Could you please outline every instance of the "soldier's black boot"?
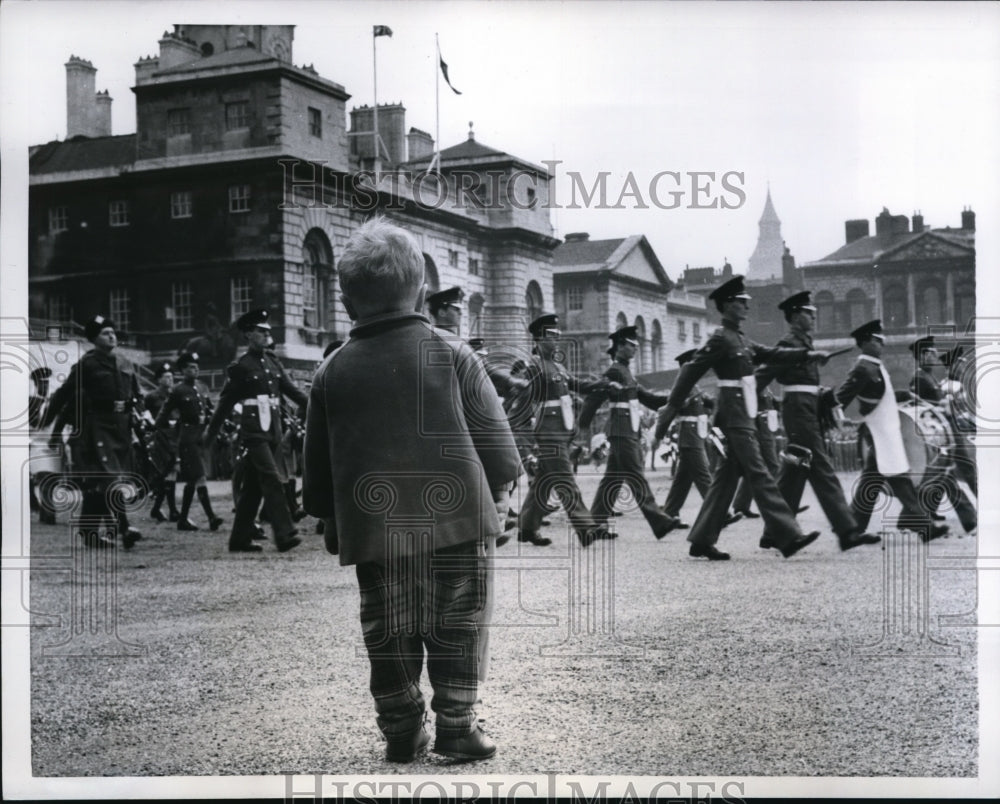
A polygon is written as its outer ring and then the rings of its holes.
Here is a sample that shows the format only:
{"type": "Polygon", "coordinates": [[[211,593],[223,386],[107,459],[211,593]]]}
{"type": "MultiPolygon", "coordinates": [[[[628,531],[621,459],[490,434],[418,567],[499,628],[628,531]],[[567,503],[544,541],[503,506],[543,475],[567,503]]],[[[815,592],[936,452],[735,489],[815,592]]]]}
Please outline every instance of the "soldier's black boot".
{"type": "Polygon", "coordinates": [[[179,517],[175,499],[176,495],[176,483],[173,481],[164,481],[164,492],[168,507],[168,518],[170,522],[174,522],[178,521],[179,517]]]}
{"type": "Polygon", "coordinates": [[[130,526],[126,514],[122,512],[117,515],[118,528],[121,534],[123,548],[130,551],[136,542],[142,540],[142,535],[137,529],[130,526]]]}
{"type": "Polygon", "coordinates": [[[199,528],[187,518],[193,499],[195,490],[193,485],[189,483],[185,485],[182,495],[182,503],[177,528],[182,531],[195,531],[199,528]]]}
{"type": "Polygon", "coordinates": [[[216,532],[223,523],[223,519],[215,515],[213,511],[207,487],[200,485],[197,489],[197,495],[200,503],[210,523],[210,529],[216,532]]]}

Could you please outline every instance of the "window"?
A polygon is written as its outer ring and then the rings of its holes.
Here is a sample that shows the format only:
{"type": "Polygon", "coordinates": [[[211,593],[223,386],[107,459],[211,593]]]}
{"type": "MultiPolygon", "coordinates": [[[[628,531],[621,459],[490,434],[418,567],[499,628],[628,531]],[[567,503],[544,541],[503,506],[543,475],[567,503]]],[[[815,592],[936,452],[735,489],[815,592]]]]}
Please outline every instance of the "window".
{"type": "Polygon", "coordinates": [[[955,322],[958,326],[960,332],[965,331],[966,327],[973,324],[976,310],[975,287],[969,283],[960,283],[955,286],[954,295],[954,302],[955,322]]]}
{"type": "Polygon", "coordinates": [[[469,258],[469,266],[468,271],[470,275],[476,276],[480,276],[480,262],[478,258],[469,258]]]}
{"type": "Polygon", "coordinates": [[[459,254],[457,250],[448,249],[448,253],[449,267],[458,267],[459,254]]]}
{"type": "Polygon", "coordinates": [[[172,330],[186,330],[192,328],[192,303],[193,295],[190,281],[172,283],[172,307],[168,314],[168,318],[172,318],[172,330]]]}
{"type": "Polygon", "coordinates": [[[249,127],[249,113],[248,109],[249,105],[247,101],[239,101],[232,103],[227,103],[225,107],[226,121],[226,130],[230,131],[249,127]]]}
{"type": "Polygon", "coordinates": [[[817,309],[816,332],[832,333],[836,331],[836,326],[834,300],[833,294],[828,291],[821,291],[816,293],[813,302],[817,309]]]}
{"type": "Polygon", "coordinates": [[[190,108],[176,108],[167,110],[167,124],[168,136],[174,136],[190,134],[190,108]]]}
{"type": "Polygon", "coordinates": [[[246,313],[251,309],[252,297],[252,285],[250,279],[246,277],[233,277],[231,280],[230,296],[231,312],[231,316],[233,320],[246,313]]]}
{"type": "Polygon", "coordinates": [[[684,341],[687,339],[686,322],[684,319],[678,319],[677,324],[678,325],[677,330],[678,340],[684,341]]]}
{"type": "Polygon", "coordinates": [[[305,264],[304,269],[302,289],[303,322],[306,327],[319,327],[317,306],[318,288],[318,283],[317,267],[313,264],[305,264]]]}
{"type": "Polygon", "coordinates": [[[171,218],[175,219],[192,217],[192,193],[189,191],[178,191],[171,194],[171,218]]]}
{"type": "Polygon", "coordinates": [[[886,288],[883,293],[883,325],[887,328],[899,328],[908,326],[908,315],[905,286],[894,285],[886,288]]]}
{"type": "Polygon", "coordinates": [[[696,343],[700,343],[701,339],[700,322],[692,322],[692,331],[693,341],[696,343]]]}
{"type": "Polygon", "coordinates": [[[934,284],[928,284],[920,289],[917,299],[918,307],[918,324],[924,324],[943,323],[947,318],[944,306],[944,297],[939,287],[934,284]]]}
{"type": "Polygon", "coordinates": [[[129,331],[130,327],[130,301],[128,289],[124,288],[117,288],[110,291],[109,300],[109,316],[116,326],[116,330],[123,331],[129,331]]]}
{"type": "Polygon", "coordinates": [[[584,308],[584,299],[583,288],[578,286],[574,286],[567,289],[567,309],[570,311],[582,311],[584,308]]]}
{"type": "Polygon", "coordinates": [[[68,230],[68,209],[65,205],[49,208],[49,232],[52,234],[68,230]]]}
{"type": "Polygon", "coordinates": [[[229,211],[236,213],[249,211],[250,207],[250,186],[246,184],[234,185],[229,187],[229,211]]]}
{"type": "Polygon", "coordinates": [[[56,294],[48,298],[47,303],[47,315],[49,320],[60,322],[68,322],[72,320],[73,316],[73,311],[66,295],[62,294],[56,294]]]}
{"type": "Polygon", "coordinates": [[[327,310],[328,278],[332,269],[333,258],[329,242],[322,230],[315,229],[308,231],[303,244],[302,313],[304,327],[319,329],[327,328],[327,310]]]}
{"type": "Polygon", "coordinates": [[[311,135],[317,137],[322,137],[322,118],[320,110],[309,106],[308,111],[309,130],[311,135]]]}
{"type": "Polygon", "coordinates": [[[844,329],[848,332],[852,331],[870,319],[871,317],[868,313],[868,303],[866,295],[863,290],[856,288],[848,292],[845,299],[847,305],[846,316],[846,320],[844,323],[844,329]]]}
{"type": "Polygon", "coordinates": [[[129,204],[127,200],[110,201],[109,208],[109,224],[113,227],[129,226],[129,204]]]}

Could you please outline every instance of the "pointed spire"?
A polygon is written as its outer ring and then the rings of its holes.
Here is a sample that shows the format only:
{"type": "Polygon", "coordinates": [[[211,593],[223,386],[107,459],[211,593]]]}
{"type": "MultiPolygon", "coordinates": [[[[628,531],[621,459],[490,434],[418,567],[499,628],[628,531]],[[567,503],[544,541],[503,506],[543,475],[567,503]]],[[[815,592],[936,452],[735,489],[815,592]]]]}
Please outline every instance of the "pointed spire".
{"type": "Polygon", "coordinates": [[[780,220],[777,215],[773,205],[770,193],[769,184],[768,188],[766,200],[763,212],[759,223],[775,223],[780,224],[780,220]]]}

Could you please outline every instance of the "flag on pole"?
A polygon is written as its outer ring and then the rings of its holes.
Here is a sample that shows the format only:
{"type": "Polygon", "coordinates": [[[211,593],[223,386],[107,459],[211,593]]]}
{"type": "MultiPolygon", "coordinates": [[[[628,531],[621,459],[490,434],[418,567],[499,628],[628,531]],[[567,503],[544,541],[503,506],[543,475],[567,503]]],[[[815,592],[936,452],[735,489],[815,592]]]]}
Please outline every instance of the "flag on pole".
{"type": "Polygon", "coordinates": [[[441,56],[439,48],[439,58],[440,68],[446,82],[455,94],[460,95],[463,94],[453,86],[448,75],[448,67],[447,65],[441,56]]]}
{"type": "Polygon", "coordinates": [[[390,27],[383,25],[374,25],[373,28],[373,37],[386,36],[392,37],[393,33],[390,27]]]}

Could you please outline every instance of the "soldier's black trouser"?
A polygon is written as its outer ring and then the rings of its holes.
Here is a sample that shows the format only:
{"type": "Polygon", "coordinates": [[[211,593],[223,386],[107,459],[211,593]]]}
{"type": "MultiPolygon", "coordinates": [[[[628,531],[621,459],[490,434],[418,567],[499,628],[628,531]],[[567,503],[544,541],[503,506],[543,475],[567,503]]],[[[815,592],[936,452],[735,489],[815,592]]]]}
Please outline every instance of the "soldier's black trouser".
{"type": "Polygon", "coordinates": [[[644,468],[640,442],[638,436],[613,436],[609,438],[610,449],[606,470],[599,483],[591,509],[591,514],[597,523],[605,523],[613,510],[615,501],[622,485],[627,485],[632,493],[636,503],[655,534],[662,534],[670,526],[670,519],[656,504],[652,491],[644,475],[644,468]]]}
{"type": "Polygon", "coordinates": [[[919,497],[928,500],[927,506],[932,512],[937,510],[945,498],[956,513],[964,530],[968,533],[977,527],[977,512],[976,507],[959,486],[956,477],[956,468],[945,465],[928,468],[920,482],[919,497]]]}
{"type": "Polygon", "coordinates": [[[887,490],[900,501],[902,508],[896,527],[917,530],[927,528],[930,523],[930,513],[922,507],[910,476],[905,474],[889,476],[883,475],[878,471],[875,452],[871,449],[867,455],[861,474],[856,483],[851,504],[851,508],[860,528],[866,531],[880,493],[887,490]]]}
{"type": "Polygon", "coordinates": [[[247,453],[244,462],[230,542],[231,547],[245,546],[250,543],[255,532],[254,521],[263,497],[273,529],[276,543],[283,543],[295,529],[288,507],[284,487],[285,477],[278,467],[271,445],[265,441],[246,442],[247,453]]]}
{"type": "Polygon", "coordinates": [[[693,484],[695,485],[704,500],[707,495],[712,479],[707,453],[703,443],[698,447],[679,447],[678,463],[677,470],[663,507],[666,514],[672,517],[678,517],[693,484]]]}
{"type": "MultiPolygon", "coordinates": [[[[768,428],[766,414],[759,414],[756,418],[756,428],[761,455],[772,478],[776,480],[780,470],[780,464],[774,432],[768,428]]],[[[737,487],[733,502],[733,509],[737,511],[747,511],[753,498],[749,483],[746,479],[742,478],[737,487]]],[[[797,511],[797,505],[791,509],[797,511]]]]}
{"type": "Polygon", "coordinates": [[[754,499],[776,546],[782,547],[799,538],[802,533],[791,511],[778,490],[761,454],[756,430],[747,428],[729,428],[725,429],[727,454],[717,467],[706,497],[688,536],[688,542],[705,547],[714,545],[725,522],[737,486],[741,477],[746,476],[754,499]]]}
{"type": "Polygon", "coordinates": [[[835,533],[840,537],[856,534],[862,531],[847,501],[845,493],[837,477],[826,451],[825,444],[817,422],[799,421],[793,418],[785,418],[788,443],[807,448],[812,452],[811,464],[808,470],[798,465],[782,464],[777,480],[778,487],[790,509],[794,511],[798,509],[806,482],[810,483],[827,519],[835,533]]]}
{"type": "Polygon", "coordinates": [[[522,530],[531,533],[537,532],[547,510],[547,502],[552,490],[556,492],[577,534],[582,535],[595,527],[594,519],[584,503],[573,472],[568,450],[572,434],[554,435],[539,433],[536,437],[538,448],[538,466],[535,478],[530,486],[519,516],[519,525],[522,530]]]}

